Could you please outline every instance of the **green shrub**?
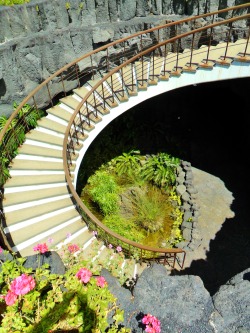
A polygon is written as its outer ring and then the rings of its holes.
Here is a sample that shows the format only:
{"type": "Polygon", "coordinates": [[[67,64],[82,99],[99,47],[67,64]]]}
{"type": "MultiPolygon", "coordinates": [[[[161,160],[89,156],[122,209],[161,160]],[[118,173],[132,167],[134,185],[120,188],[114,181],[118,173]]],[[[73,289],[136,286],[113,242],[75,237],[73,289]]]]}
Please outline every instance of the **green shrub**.
{"type": "Polygon", "coordinates": [[[128,219],[126,219],[121,216],[116,214],[117,215],[110,215],[104,218],[103,223],[109,228],[118,234],[126,238],[139,243],[142,241],[145,236],[145,234],[142,229],[138,228],[136,224],[132,221],[128,219]]]}
{"type": "Polygon", "coordinates": [[[100,170],[93,175],[89,178],[88,183],[90,186],[89,193],[93,201],[98,204],[99,207],[104,216],[109,215],[117,212],[119,208],[118,203],[119,196],[118,195],[118,190],[119,188],[116,182],[114,177],[105,171],[100,170]]]}
{"type": "Polygon", "coordinates": [[[140,163],[140,155],[139,157],[140,151],[136,150],[133,150],[128,153],[124,153],[113,160],[115,167],[115,169],[118,175],[128,174],[129,175],[133,173],[137,173],[139,171],[140,163]]]}
{"type": "Polygon", "coordinates": [[[9,6],[18,5],[26,3],[28,3],[31,1],[29,0],[0,0],[0,5],[5,6],[9,6]]]}
{"type": "Polygon", "coordinates": [[[176,180],[176,168],[180,162],[179,158],[172,157],[172,156],[166,153],[158,153],[157,155],[153,155],[146,160],[142,168],[141,173],[142,177],[156,185],[162,188],[166,188],[166,189],[170,186],[174,185],[176,180]]]}

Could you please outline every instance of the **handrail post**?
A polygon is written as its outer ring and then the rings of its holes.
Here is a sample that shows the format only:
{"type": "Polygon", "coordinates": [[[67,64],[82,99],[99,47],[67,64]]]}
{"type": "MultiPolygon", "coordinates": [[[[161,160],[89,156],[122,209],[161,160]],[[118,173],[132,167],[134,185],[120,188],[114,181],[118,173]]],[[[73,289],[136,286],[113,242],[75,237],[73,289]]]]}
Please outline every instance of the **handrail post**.
{"type": "Polygon", "coordinates": [[[195,33],[194,33],[192,38],[191,51],[189,65],[190,68],[192,65],[192,59],[193,55],[194,43],[194,39],[195,33]]]}
{"type": "Polygon", "coordinates": [[[93,67],[93,62],[92,55],[90,55],[90,59],[92,74],[92,79],[94,80],[95,77],[93,67]]]}
{"type": "Polygon", "coordinates": [[[181,267],[181,269],[183,269],[185,261],[186,256],[186,252],[184,251],[183,259],[181,267]]]}
{"type": "Polygon", "coordinates": [[[106,60],[107,72],[111,71],[110,70],[109,57],[108,47],[106,51],[107,55],[106,60]]]}
{"type": "Polygon", "coordinates": [[[80,81],[78,69],[78,66],[79,65],[75,64],[76,75],[78,83],[78,88],[81,86],[80,81]]]}
{"type": "Polygon", "coordinates": [[[53,103],[52,99],[48,85],[48,83],[46,83],[46,85],[49,97],[51,106],[53,107],[54,106],[53,103]]]}
{"type": "Polygon", "coordinates": [[[245,56],[247,51],[248,45],[250,38],[250,26],[249,24],[249,29],[248,36],[245,49],[243,55],[244,58],[245,56]]]}
{"type": "Polygon", "coordinates": [[[173,268],[175,268],[176,258],[177,254],[175,253],[174,252],[174,257],[173,268]]]}
{"type": "Polygon", "coordinates": [[[232,29],[232,23],[228,24],[230,25],[230,30],[229,28],[228,36],[225,38],[227,39],[226,44],[225,53],[223,58],[225,58],[222,60],[225,60],[227,55],[228,47],[231,35],[232,29]]]}
{"type": "Polygon", "coordinates": [[[110,78],[111,80],[111,84],[112,98],[112,103],[116,102],[115,101],[115,97],[114,94],[115,96],[114,89],[113,80],[113,76],[112,74],[110,78]]]}
{"type": "Polygon", "coordinates": [[[66,96],[66,92],[64,84],[64,82],[63,77],[61,72],[60,75],[63,88],[64,94],[65,98],[66,96]]]}
{"type": "Polygon", "coordinates": [[[181,39],[178,39],[177,46],[177,50],[176,63],[175,67],[176,71],[178,70],[178,66],[179,56],[180,40],[181,39]]]}

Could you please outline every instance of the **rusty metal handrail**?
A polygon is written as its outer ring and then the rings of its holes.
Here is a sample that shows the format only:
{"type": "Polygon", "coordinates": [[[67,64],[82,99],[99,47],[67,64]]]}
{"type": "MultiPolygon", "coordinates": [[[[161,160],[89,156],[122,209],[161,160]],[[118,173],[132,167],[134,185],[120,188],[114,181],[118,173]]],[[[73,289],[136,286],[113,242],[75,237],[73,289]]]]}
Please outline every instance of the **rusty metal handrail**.
{"type": "MultiPolygon", "coordinates": [[[[15,112],[11,115],[2,131],[0,133],[0,145],[4,144],[4,136],[10,128],[10,124],[17,118],[18,113],[26,103],[28,103],[32,98],[34,107],[37,107],[36,95],[44,88],[47,89],[50,102],[53,107],[53,102],[52,100],[59,92],[53,95],[50,89],[50,84],[53,84],[53,80],[60,77],[62,85],[61,91],[66,95],[67,91],[65,87],[65,81],[63,74],[72,67],[73,69],[69,74],[65,75],[66,80],[73,77],[73,70],[79,86],[80,80],[77,64],[81,62],[80,61],[88,59],[90,60],[89,64],[93,64],[93,60],[94,56],[106,51],[107,59],[107,69],[110,64],[108,60],[110,55],[109,49],[116,45],[123,45],[125,51],[125,43],[131,41],[136,37],[140,36],[142,40],[143,35],[153,32],[158,32],[159,37],[159,31],[167,28],[176,27],[187,22],[195,23],[197,19],[211,17],[213,22],[215,17],[221,14],[230,12],[235,13],[240,9],[248,8],[250,7],[250,3],[232,7],[209,13],[187,18],[183,20],[168,23],[164,25],[155,27],[144,31],[138,32],[128,37],[115,41],[88,53],[66,65],[60,69],[43,82],[36,88],[20,103],[15,112]]],[[[76,192],[73,186],[70,175],[70,165],[68,165],[68,159],[70,162],[70,153],[67,148],[68,142],[68,136],[71,137],[70,132],[72,124],[77,132],[75,119],[85,102],[88,104],[88,100],[97,88],[109,77],[123,68],[126,64],[130,64],[137,59],[141,58],[145,55],[161,47],[176,41],[180,41],[180,39],[196,33],[204,31],[223,24],[236,21],[241,19],[249,19],[249,14],[240,16],[212,24],[198,29],[195,29],[190,32],[176,36],[160,43],[158,40],[157,44],[145,50],[140,52],[112,70],[98,82],[78,105],[68,125],[64,141],[64,165],[66,178],[67,182],[80,210],[84,211],[85,216],[90,219],[100,228],[106,233],[117,239],[134,247],[138,248],[142,251],[149,251],[157,253],[172,253],[176,256],[176,253],[185,253],[185,251],[181,249],[159,249],[143,246],[134,242],[132,242],[114,233],[102,224],[87,208],[81,201],[76,192]]],[[[96,67],[94,71],[92,65],[90,72],[93,77],[100,67],[96,67]]],[[[70,140],[70,149],[73,143],[73,154],[74,152],[74,144],[72,140],[70,140]]],[[[15,126],[12,126],[12,132],[15,133],[15,126]]],[[[71,135],[78,141],[77,136],[71,135]]],[[[176,68],[177,70],[178,64],[177,62],[176,68]]]]}

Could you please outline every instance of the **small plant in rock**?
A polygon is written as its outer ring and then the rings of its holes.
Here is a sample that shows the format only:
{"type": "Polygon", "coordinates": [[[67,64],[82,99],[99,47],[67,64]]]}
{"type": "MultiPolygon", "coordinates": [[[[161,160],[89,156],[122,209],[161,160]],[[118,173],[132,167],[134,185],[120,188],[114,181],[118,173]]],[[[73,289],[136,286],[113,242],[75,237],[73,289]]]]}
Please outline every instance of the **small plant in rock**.
{"type": "Polygon", "coordinates": [[[22,4],[30,2],[30,0],[0,0],[0,6],[10,6],[22,4]]]}

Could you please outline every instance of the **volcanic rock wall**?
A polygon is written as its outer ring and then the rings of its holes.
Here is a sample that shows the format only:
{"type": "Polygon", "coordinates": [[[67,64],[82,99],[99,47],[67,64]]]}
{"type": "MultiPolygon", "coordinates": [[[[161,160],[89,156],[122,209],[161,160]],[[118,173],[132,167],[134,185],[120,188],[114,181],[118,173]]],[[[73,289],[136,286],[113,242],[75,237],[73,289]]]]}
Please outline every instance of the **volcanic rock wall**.
{"type": "Polygon", "coordinates": [[[39,84],[57,70],[78,57],[104,44],[142,30],[164,23],[168,20],[176,20],[186,16],[196,15],[244,3],[244,0],[218,0],[214,1],[210,0],[67,0],[32,0],[29,4],[11,6],[0,6],[0,114],[10,115],[12,111],[12,105],[14,101],[19,102],[39,84]]]}

